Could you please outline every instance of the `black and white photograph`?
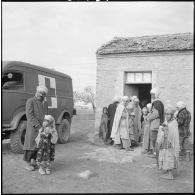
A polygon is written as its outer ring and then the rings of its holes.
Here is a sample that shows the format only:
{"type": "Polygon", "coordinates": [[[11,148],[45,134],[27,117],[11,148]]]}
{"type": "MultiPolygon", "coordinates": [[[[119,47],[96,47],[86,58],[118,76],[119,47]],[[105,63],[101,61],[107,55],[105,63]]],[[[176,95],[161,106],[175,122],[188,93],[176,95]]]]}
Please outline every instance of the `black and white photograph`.
{"type": "Polygon", "coordinates": [[[194,67],[194,1],[97,1],[35,1],[27,2],[1,1],[1,8],[1,124],[1,194],[52,194],[87,193],[194,193],[194,67]]]}

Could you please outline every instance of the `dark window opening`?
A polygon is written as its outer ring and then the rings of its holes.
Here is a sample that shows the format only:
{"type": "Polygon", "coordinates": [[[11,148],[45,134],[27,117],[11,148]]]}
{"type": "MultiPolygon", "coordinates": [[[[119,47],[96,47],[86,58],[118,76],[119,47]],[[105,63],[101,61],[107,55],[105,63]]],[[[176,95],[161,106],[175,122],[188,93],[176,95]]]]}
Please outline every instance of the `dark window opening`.
{"type": "Polygon", "coordinates": [[[7,90],[23,90],[24,88],[23,74],[18,72],[6,72],[8,73],[4,73],[2,79],[2,89],[7,90]]]}

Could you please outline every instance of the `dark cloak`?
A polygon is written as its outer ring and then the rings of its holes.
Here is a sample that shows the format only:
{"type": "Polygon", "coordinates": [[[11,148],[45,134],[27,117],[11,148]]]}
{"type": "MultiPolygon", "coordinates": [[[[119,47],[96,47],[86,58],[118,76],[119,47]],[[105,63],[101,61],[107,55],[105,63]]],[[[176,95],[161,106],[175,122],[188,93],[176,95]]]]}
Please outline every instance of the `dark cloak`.
{"type": "Polygon", "coordinates": [[[164,104],[158,99],[157,99],[153,101],[152,106],[154,106],[154,108],[158,110],[159,114],[160,122],[161,125],[163,123],[165,119],[164,112],[164,104]]]}
{"type": "Polygon", "coordinates": [[[111,104],[108,106],[108,120],[109,118],[108,127],[108,139],[110,137],[112,129],[114,119],[116,110],[118,103],[119,102],[115,102],[111,104]]]}

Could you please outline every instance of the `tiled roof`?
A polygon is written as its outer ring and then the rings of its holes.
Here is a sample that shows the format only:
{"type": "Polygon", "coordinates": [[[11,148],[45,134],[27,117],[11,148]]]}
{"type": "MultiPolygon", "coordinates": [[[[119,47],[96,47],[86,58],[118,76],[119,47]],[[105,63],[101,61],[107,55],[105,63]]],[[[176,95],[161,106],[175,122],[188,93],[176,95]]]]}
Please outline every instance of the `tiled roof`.
{"type": "Polygon", "coordinates": [[[193,33],[177,33],[179,34],[158,35],[151,36],[135,37],[121,38],[123,37],[115,37],[114,39],[107,43],[103,45],[98,49],[96,53],[97,55],[112,54],[128,53],[149,52],[170,51],[175,51],[192,50],[194,49],[193,38],[193,33]]]}

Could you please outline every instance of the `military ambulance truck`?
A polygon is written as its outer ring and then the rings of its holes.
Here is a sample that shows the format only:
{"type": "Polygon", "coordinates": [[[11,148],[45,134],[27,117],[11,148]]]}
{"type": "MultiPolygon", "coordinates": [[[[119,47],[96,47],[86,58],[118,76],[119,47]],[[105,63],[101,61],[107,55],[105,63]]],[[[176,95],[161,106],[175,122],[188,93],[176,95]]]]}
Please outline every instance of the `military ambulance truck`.
{"type": "Polygon", "coordinates": [[[10,145],[13,152],[18,153],[23,153],[23,147],[25,136],[26,130],[26,126],[27,122],[25,108],[27,99],[34,96],[38,85],[45,85],[48,89],[48,93],[46,99],[48,103],[48,114],[52,115],[55,119],[59,138],[57,143],[65,143],[68,141],[70,134],[70,129],[72,116],[77,113],[73,106],[73,96],[72,81],[71,77],[67,75],[53,70],[38,66],[22,62],[16,61],[4,61],[2,71],[2,136],[3,139],[10,139],[10,145]]]}

